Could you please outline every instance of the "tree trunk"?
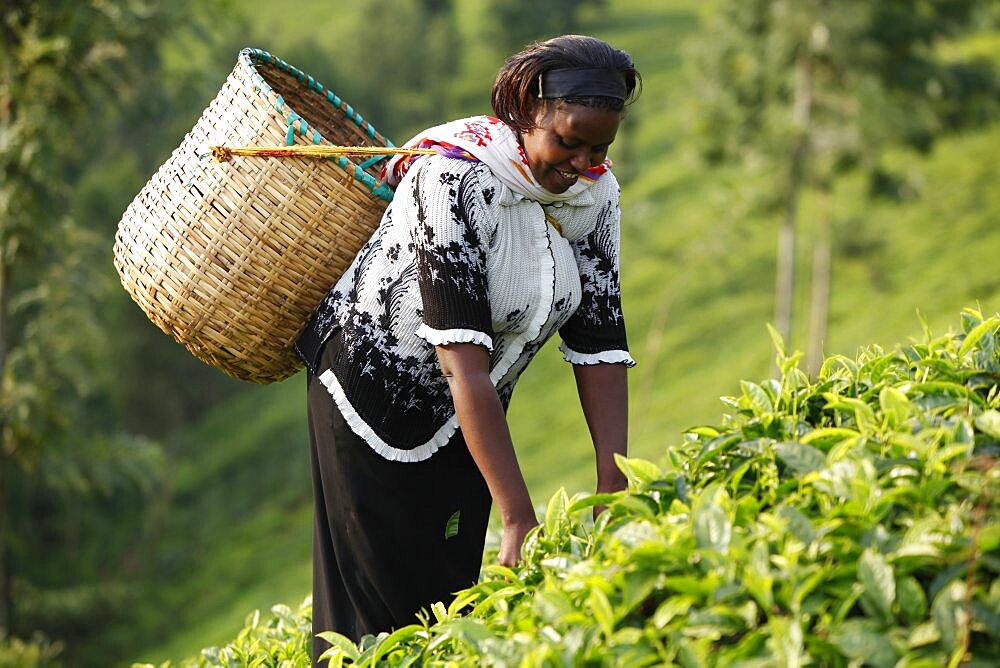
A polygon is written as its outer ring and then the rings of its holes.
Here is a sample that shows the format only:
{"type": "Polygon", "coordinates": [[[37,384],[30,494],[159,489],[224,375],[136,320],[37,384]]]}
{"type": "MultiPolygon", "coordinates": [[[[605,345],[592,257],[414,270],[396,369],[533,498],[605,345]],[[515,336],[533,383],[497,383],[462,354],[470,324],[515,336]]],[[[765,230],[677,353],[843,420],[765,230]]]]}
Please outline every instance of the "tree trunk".
{"type": "Polygon", "coordinates": [[[824,344],[827,334],[831,284],[831,217],[829,207],[829,189],[823,189],[823,207],[818,220],[816,240],[813,252],[812,280],[809,325],[809,344],[806,368],[811,377],[817,375],[822,365],[824,344]]]}
{"type": "Polygon", "coordinates": [[[3,407],[6,402],[4,387],[9,322],[8,305],[10,273],[6,255],[6,248],[0,246],[0,630],[9,629],[12,611],[12,598],[10,588],[10,578],[8,554],[8,532],[9,468],[10,464],[9,445],[6,441],[3,414],[3,407]]]}
{"type": "Polygon", "coordinates": [[[10,591],[10,577],[7,554],[7,524],[8,502],[7,459],[6,455],[0,453],[0,636],[4,630],[10,631],[12,597],[10,591]]]}
{"type": "Polygon", "coordinates": [[[797,133],[789,155],[788,170],[788,180],[783,222],[778,237],[775,297],[775,327],[791,349],[795,276],[796,232],[799,200],[806,164],[809,139],[809,124],[812,102],[810,61],[807,56],[800,56],[795,65],[795,87],[792,114],[792,123],[797,133]]]}
{"type": "Polygon", "coordinates": [[[798,185],[794,189],[790,189],[786,202],[784,219],[778,235],[775,295],[775,327],[785,341],[787,346],[791,347],[791,335],[793,311],[796,233],[798,185]]]}
{"type": "MultiPolygon", "coordinates": [[[[9,509],[11,494],[10,489],[11,479],[16,473],[12,444],[7,441],[5,420],[8,401],[6,394],[6,365],[8,350],[11,341],[9,305],[11,286],[13,257],[16,245],[11,238],[7,229],[13,198],[7,197],[6,207],[0,210],[0,306],[0,630],[10,630],[14,612],[9,555],[10,534],[9,509]]],[[[23,47],[22,38],[18,28],[24,28],[9,21],[0,21],[0,40],[9,45],[8,62],[0,66],[0,128],[6,129],[13,126],[19,110],[14,92],[22,82],[13,82],[17,71],[16,62],[10,58],[16,50],[23,47]]],[[[5,148],[12,153],[20,148],[20,143],[5,148]]],[[[12,180],[13,186],[8,187],[18,188],[17,180],[12,180]]],[[[7,178],[16,178],[8,173],[7,178]]],[[[4,156],[4,162],[11,162],[4,156]]]]}

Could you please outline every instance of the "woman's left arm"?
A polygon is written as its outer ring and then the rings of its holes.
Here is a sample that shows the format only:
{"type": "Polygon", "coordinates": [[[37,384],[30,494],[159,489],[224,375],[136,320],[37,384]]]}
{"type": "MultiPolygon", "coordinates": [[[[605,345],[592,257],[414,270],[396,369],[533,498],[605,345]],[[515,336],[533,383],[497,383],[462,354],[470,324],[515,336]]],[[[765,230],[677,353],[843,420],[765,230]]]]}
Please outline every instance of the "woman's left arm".
{"type": "Polygon", "coordinates": [[[615,462],[615,454],[627,456],[627,423],[628,403],[627,368],[625,364],[601,363],[573,366],[579,397],[595,449],[598,493],[614,492],[626,488],[627,480],[615,462]]]}

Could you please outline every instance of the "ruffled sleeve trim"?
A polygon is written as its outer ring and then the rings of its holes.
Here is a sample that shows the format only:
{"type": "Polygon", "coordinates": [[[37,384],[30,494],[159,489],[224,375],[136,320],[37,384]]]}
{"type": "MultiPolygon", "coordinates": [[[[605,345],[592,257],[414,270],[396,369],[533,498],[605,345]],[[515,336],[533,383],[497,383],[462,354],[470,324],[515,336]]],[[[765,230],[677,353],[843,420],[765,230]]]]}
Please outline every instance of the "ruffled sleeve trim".
{"type": "Polygon", "coordinates": [[[593,365],[602,363],[617,364],[626,364],[629,368],[633,367],[637,364],[627,351],[619,350],[603,351],[591,354],[580,353],[573,350],[564,343],[559,346],[566,361],[575,365],[593,365]]]}
{"type": "Polygon", "coordinates": [[[477,330],[465,329],[436,329],[422,323],[414,333],[419,337],[436,346],[458,343],[471,343],[481,345],[491,351],[493,350],[493,342],[491,337],[485,333],[477,330]]]}

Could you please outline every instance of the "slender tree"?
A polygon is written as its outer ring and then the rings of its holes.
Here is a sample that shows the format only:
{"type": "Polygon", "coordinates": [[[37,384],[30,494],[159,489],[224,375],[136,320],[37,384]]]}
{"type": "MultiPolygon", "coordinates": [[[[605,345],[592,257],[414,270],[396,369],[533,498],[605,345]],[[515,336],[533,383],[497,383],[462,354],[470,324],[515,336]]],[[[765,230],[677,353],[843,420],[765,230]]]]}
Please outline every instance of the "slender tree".
{"type": "MultiPolygon", "coordinates": [[[[699,102],[696,124],[704,155],[711,161],[737,159],[758,165],[778,176],[777,195],[769,198],[782,217],[778,235],[774,322],[787,341],[792,341],[796,246],[801,198],[808,189],[831,193],[836,179],[848,170],[863,169],[875,185],[894,182],[885,178],[881,157],[886,146],[899,143],[927,151],[937,136],[962,125],[986,120],[996,108],[997,78],[991,64],[984,61],[959,61],[942,57],[939,43],[973,26],[989,5],[979,0],[899,0],[892,2],[870,2],[863,0],[723,0],[694,59],[699,102]]],[[[815,260],[813,300],[811,358],[817,360],[825,333],[830,289],[829,224],[829,209],[821,214],[815,260]]]]}

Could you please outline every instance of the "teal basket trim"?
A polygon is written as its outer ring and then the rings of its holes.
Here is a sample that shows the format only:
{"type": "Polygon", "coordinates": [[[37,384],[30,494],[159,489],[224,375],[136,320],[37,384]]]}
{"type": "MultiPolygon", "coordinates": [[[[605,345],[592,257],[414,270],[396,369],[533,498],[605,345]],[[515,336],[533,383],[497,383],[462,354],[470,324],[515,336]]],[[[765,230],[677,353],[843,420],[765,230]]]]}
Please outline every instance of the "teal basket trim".
{"type": "MultiPolygon", "coordinates": [[[[281,70],[290,74],[305,85],[307,89],[315,91],[344,114],[346,118],[362,128],[371,139],[375,139],[378,133],[376,129],[340,97],[307,74],[264,50],[249,48],[241,50],[241,57],[246,57],[246,63],[251,67],[262,64],[274,66],[281,70]]],[[[310,135],[310,126],[306,120],[287,106],[282,96],[278,95],[260,74],[255,72],[255,91],[265,95],[274,94],[276,99],[274,103],[275,109],[285,117],[288,125],[286,144],[290,146],[294,144],[294,138],[296,133],[315,144],[320,144],[323,138],[320,132],[313,127],[310,135]]],[[[365,170],[388,156],[374,156],[359,164],[355,164],[345,156],[333,157],[329,158],[342,169],[349,172],[375,196],[388,202],[392,201],[394,193],[393,189],[377,180],[365,170]]],[[[391,140],[383,136],[387,147],[395,147],[391,140]]]]}
{"type": "Polygon", "coordinates": [[[363,162],[359,165],[362,169],[366,169],[372,166],[387,157],[386,155],[380,155],[378,156],[374,156],[363,162]]]}
{"type": "Polygon", "coordinates": [[[372,191],[374,195],[375,195],[386,201],[391,202],[394,195],[394,190],[384,183],[379,183],[372,191]]]}

